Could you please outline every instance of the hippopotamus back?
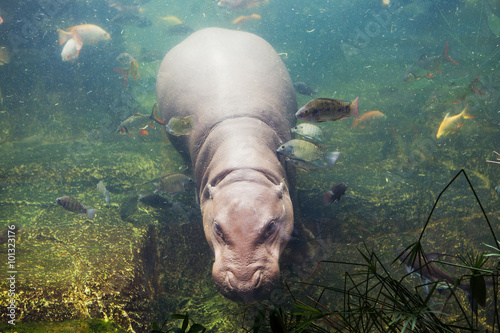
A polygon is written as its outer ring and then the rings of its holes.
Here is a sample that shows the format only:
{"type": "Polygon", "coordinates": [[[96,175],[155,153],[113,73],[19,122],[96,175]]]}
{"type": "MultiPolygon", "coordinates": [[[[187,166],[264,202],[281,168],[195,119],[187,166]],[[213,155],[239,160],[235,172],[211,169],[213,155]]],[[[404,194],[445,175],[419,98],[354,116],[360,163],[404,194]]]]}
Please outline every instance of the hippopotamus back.
{"type": "Polygon", "coordinates": [[[290,138],[290,129],[295,123],[294,114],[297,108],[294,88],[287,69],[273,48],[261,38],[250,33],[214,28],[209,28],[196,32],[171,50],[165,57],[161,65],[157,80],[157,96],[160,116],[166,123],[173,117],[195,116],[196,125],[189,135],[170,138],[175,147],[190,158],[194,170],[200,201],[206,238],[215,254],[213,276],[218,288],[225,296],[238,301],[252,301],[266,297],[279,278],[278,258],[286,244],[293,228],[293,209],[289,192],[292,181],[288,178],[284,163],[276,153],[276,149],[290,138]]]}

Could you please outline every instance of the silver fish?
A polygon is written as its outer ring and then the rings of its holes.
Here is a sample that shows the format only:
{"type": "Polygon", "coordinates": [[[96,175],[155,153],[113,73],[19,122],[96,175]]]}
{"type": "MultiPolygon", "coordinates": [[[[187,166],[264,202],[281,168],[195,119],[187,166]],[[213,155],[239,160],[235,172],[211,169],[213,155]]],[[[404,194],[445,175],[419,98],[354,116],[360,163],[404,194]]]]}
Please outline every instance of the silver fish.
{"type": "Polygon", "coordinates": [[[314,142],[323,142],[323,137],[324,137],[322,129],[318,126],[310,123],[302,123],[290,129],[292,132],[299,135],[305,139],[314,142]]]}
{"type": "Polygon", "coordinates": [[[333,167],[333,166],[337,160],[340,153],[338,152],[325,152],[321,150],[318,146],[313,143],[303,140],[297,139],[293,139],[281,145],[277,150],[278,153],[283,155],[289,159],[302,161],[313,164],[318,167],[333,167]]]}
{"type": "Polygon", "coordinates": [[[193,179],[183,174],[179,173],[174,173],[170,174],[164,176],[160,178],[158,182],[152,183],[157,187],[154,193],[168,194],[173,196],[179,193],[195,187],[195,183],[193,179]]]}
{"type": "Polygon", "coordinates": [[[106,203],[110,203],[110,192],[107,190],[105,185],[103,181],[102,180],[97,184],[97,188],[99,192],[103,195],[106,203]]]}
{"type": "Polygon", "coordinates": [[[166,126],[166,129],[169,134],[176,136],[189,135],[193,129],[199,128],[196,116],[192,115],[193,116],[188,116],[180,118],[176,117],[171,118],[166,126]]]}

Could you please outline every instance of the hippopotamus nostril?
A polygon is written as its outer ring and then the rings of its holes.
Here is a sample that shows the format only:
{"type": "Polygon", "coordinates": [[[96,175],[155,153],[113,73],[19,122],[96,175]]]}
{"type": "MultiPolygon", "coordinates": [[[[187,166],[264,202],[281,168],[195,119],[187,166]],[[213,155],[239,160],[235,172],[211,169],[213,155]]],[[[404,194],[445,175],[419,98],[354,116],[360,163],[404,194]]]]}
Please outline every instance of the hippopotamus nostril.
{"type": "Polygon", "coordinates": [[[262,274],[262,270],[257,270],[254,274],[252,280],[253,278],[253,286],[254,288],[258,288],[261,282],[263,273],[262,274]]]}

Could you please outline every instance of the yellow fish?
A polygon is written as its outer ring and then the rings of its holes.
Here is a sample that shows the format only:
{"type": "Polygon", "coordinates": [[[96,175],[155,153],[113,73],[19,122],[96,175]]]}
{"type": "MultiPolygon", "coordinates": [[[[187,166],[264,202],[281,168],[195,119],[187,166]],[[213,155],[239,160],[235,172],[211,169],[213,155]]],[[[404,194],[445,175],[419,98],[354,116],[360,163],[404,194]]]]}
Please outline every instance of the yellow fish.
{"type": "Polygon", "coordinates": [[[160,17],[160,20],[163,21],[169,25],[174,25],[183,24],[183,23],[178,17],[174,16],[171,15],[171,16],[160,17]]]}
{"type": "Polygon", "coordinates": [[[451,133],[455,133],[463,124],[463,119],[473,119],[474,117],[468,114],[469,109],[469,105],[468,103],[460,114],[454,116],[450,116],[449,117],[450,113],[446,114],[444,119],[440,125],[437,134],[437,138],[447,135],[451,133]]]}

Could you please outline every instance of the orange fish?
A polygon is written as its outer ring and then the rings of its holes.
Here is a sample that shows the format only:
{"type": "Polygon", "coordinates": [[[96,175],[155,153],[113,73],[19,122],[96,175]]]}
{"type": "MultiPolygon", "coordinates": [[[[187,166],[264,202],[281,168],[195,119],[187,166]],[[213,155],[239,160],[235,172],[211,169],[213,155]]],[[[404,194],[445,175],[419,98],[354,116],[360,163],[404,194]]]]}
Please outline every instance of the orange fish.
{"type": "Polygon", "coordinates": [[[146,127],[142,128],[141,129],[139,133],[141,136],[148,135],[149,135],[149,133],[146,128],[149,126],[147,125],[146,127]]]}
{"type": "Polygon", "coordinates": [[[386,118],[386,116],[381,112],[376,110],[374,111],[370,111],[364,114],[358,119],[354,119],[351,128],[355,128],[359,126],[359,128],[364,128],[368,126],[372,123],[382,118],[386,118]]]}
{"type": "Polygon", "coordinates": [[[68,28],[67,31],[58,28],[59,40],[59,44],[62,45],[71,38],[73,38],[76,44],[77,51],[80,51],[84,43],[96,43],[100,41],[105,41],[110,39],[110,35],[104,30],[98,26],[91,24],[86,24],[82,25],[79,25],[68,28]]]}
{"type": "Polygon", "coordinates": [[[141,77],[139,73],[138,72],[138,65],[137,61],[130,61],[129,63],[130,65],[128,69],[126,70],[118,68],[114,68],[114,72],[115,71],[122,74],[123,76],[124,83],[124,87],[125,89],[129,76],[133,77],[135,82],[137,82],[137,77],[141,77]]]}
{"type": "Polygon", "coordinates": [[[446,114],[444,119],[440,125],[436,137],[439,138],[446,135],[451,133],[455,133],[463,124],[463,119],[473,119],[474,117],[468,114],[469,109],[469,105],[468,103],[460,114],[453,116],[449,116],[450,113],[446,114]]]}
{"type": "Polygon", "coordinates": [[[0,24],[4,23],[3,22],[3,18],[1,16],[0,18],[0,24]]]}
{"type": "Polygon", "coordinates": [[[260,20],[261,18],[261,16],[257,14],[252,14],[250,15],[245,16],[243,15],[238,17],[234,20],[233,20],[232,24],[237,24],[241,27],[242,24],[253,20],[260,20]]]}

